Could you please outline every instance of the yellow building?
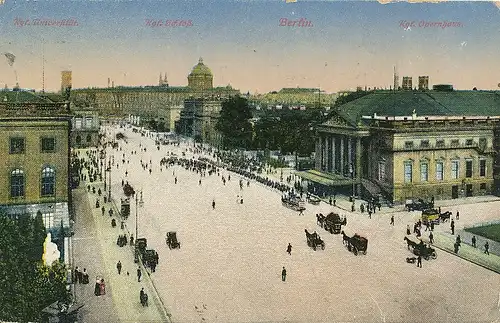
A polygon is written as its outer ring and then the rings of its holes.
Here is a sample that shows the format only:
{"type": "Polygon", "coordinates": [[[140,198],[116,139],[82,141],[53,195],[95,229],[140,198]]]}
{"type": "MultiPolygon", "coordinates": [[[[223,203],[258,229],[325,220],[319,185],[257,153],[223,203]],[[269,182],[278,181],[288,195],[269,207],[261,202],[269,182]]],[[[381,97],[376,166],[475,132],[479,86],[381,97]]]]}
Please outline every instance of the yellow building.
{"type": "Polygon", "coordinates": [[[316,159],[315,170],[301,173],[304,178],[317,182],[336,192],[355,192],[366,197],[380,195],[391,202],[402,203],[407,199],[416,198],[450,199],[496,193],[494,178],[498,176],[494,163],[497,155],[499,122],[500,101],[495,91],[455,91],[450,87],[438,87],[439,90],[423,91],[375,91],[338,107],[333,113],[332,118],[317,128],[316,159]]]}
{"type": "Polygon", "coordinates": [[[5,90],[0,92],[0,153],[2,162],[0,174],[0,184],[3,188],[0,192],[0,208],[7,216],[16,217],[26,214],[35,216],[39,210],[42,214],[46,228],[53,232],[58,230],[62,224],[65,228],[69,228],[69,215],[70,193],[68,174],[70,153],[69,140],[71,125],[69,111],[69,102],[55,102],[31,92],[5,90]]]}

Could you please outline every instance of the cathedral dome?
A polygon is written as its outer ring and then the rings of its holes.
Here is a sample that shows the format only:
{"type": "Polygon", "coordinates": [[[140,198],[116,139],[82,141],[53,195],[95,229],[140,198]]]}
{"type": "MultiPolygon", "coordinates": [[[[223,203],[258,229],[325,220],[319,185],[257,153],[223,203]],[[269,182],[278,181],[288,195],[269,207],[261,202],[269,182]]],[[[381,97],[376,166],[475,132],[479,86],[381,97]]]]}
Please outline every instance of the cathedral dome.
{"type": "Polygon", "coordinates": [[[203,59],[201,58],[200,57],[199,62],[196,66],[193,67],[191,74],[190,72],[190,76],[202,76],[200,75],[207,76],[211,76],[213,75],[211,71],[207,66],[203,64],[203,59]]]}

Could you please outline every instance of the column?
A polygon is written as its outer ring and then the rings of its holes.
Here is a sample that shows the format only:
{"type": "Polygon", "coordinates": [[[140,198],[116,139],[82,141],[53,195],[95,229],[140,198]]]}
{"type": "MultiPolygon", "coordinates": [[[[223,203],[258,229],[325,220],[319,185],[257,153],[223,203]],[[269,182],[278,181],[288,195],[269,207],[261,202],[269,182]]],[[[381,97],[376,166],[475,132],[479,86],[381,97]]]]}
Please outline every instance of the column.
{"type": "Polygon", "coordinates": [[[336,151],[336,137],[334,136],[331,137],[332,143],[332,148],[331,157],[332,163],[331,170],[332,168],[332,173],[335,173],[336,171],[336,163],[335,159],[336,151]]]}
{"type": "Polygon", "coordinates": [[[348,139],[348,164],[350,168],[352,167],[353,172],[354,170],[354,165],[352,163],[352,137],[349,136],[348,139]]]}
{"type": "Polygon", "coordinates": [[[320,169],[321,171],[321,150],[322,152],[321,143],[321,137],[318,137],[316,141],[315,150],[316,154],[315,159],[315,169],[319,171],[320,169]]]}
{"type": "Polygon", "coordinates": [[[357,137],[356,140],[356,151],[355,160],[356,166],[355,170],[356,170],[357,190],[357,195],[360,196],[361,194],[361,171],[362,173],[361,166],[361,157],[362,152],[361,147],[361,137],[357,137]]]}
{"type": "Polygon", "coordinates": [[[324,166],[324,171],[328,172],[329,170],[329,147],[330,139],[328,135],[325,138],[325,158],[324,162],[325,168],[324,166]]]}
{"type": "Polygon", "coordinates": [[[340,174],[343,175],[344,175],[344,170],[345,172],[344,165],[344,152],[345,148],[344,141],[344,137],[342,134],[340,137],[340,174]]]}

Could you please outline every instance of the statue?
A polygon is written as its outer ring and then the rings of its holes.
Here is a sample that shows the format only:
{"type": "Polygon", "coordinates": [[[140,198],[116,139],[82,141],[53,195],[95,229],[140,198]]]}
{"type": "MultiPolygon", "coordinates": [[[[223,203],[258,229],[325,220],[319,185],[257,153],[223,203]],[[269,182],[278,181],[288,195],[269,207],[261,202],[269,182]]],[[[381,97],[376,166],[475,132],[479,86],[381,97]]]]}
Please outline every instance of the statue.
{"type": "Polygon", "coordinates": [[[51,233],[49,232],[44,242],[44,252],[42,257],[42,261],[43,261],[45,265],[50,266],[55,261],[59,260],[60,256],[60,253],[58,249],[56,244],[51,241],[51,233]]]}

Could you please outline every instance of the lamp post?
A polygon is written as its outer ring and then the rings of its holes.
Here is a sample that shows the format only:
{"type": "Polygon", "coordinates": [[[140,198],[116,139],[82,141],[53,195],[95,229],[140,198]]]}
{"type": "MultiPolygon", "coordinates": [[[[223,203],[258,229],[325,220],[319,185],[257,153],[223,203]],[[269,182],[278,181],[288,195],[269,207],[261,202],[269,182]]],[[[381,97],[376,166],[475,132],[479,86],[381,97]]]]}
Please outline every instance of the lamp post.
{"type": "Polygon", "coordinates": [[[112,202],[111,201],[111,169],[112,171],[111,162],[111,156],[108,162],[109,175],[108,176],[109,181],[108,190],[108,201],[112,202]]]}
{"type": "Polygon", "coordinates": [[[352,185],[352,193],[353,201],[355,196],[355,191],[354,174],[354,168],[352,162],[349,166],[349,171],[351,175],[352,185]]]}

